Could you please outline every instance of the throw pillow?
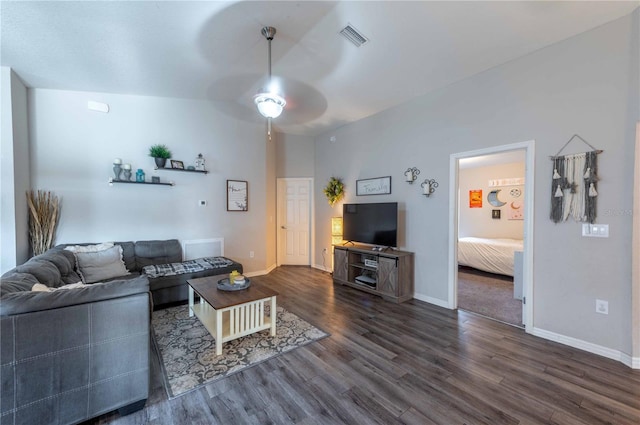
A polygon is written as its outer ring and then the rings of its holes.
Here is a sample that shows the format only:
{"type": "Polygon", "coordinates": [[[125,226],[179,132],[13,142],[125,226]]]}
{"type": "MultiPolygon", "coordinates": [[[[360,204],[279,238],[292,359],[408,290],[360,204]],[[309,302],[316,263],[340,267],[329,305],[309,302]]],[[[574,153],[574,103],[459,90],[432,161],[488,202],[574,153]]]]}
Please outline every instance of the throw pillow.
{"type": "Polygon", "coordinates": [[[68,284],[57,288],[46,287],[48,286],[38,283],[34,284],[31,290],[31,291],[38,292],[51,292],[60,290],[64,290],[80,288],[87,286],[81,282],[77,282],[77,283],[68,284]]]}
{"type": "Polygon", "coordinates": [[[114,246],[114,242],[105,242],[100,244],[90,245],[79,245],[69,246],[65,247],[65,250],[71,251],[75,253],[82,252],[82,253],[93,252],[97,252],[106,250],[114,246]]]}
{"type": "Polygon", "coordinates": [[[47,286],[40,283],[37,283],[33,285],[31,291],[38,292],[51,292],[52,290],[52,288],[47,287],[47,286]]]}
{"type": "Polygon", "coordinates": [[[78,270],[83,283],[92,283],[101,281],[107,279],[128,275],[129,273],[125,266],[122,256],[122,248],[119,244],[108,249],[95,252],[75,252],[78,270]]]}

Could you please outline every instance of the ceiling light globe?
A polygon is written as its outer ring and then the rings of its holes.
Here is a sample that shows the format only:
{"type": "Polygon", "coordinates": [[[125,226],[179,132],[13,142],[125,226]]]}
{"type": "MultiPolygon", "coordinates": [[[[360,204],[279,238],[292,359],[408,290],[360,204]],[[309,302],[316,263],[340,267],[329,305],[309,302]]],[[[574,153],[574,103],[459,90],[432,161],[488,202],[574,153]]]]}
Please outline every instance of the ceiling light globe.
{"type": "Polygon", "coordinates": [[[254,101],[257,107],[260,114],[267,118],[277,118],[281,114],[286,103],[285,99],[280,96],[276,94],[270,93],[262,93],[255,96],[254,101]]]}

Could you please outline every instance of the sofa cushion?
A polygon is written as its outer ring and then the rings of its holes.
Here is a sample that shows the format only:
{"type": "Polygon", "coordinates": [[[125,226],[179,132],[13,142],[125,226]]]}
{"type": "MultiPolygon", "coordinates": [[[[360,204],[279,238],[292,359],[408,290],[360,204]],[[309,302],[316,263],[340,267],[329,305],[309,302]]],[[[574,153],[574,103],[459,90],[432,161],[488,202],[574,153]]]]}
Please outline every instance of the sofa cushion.
{"type": "Polygon", "coordinates": [[[61,276],[61,280],[60,285],[75,283],[82,281],[80,277],[75,271],[75,265],[76,261],[73,253],[55,248],[33,258],[35,260],[45,260],[54,264],[60,272],[61,276]]]}
{"type": "Polygon", "coordinates": [[[171,263],[179,262],[182,261],[182,249],[178,240],[174,239],[170,240],[137,241],[135,244],[136,270],[140,271],[144,267],[148,265],[171,263]]]}
{"type": "Polygon", "coordinates": [[[149,292],[149,283],[146,276],[140,276],[135,279],[125,280],[118,280],[90,285],[72,290],[59,290],[51,292],[39,292],[25,291],[10,293],[2,297],[0,304],[0,316],[5,316],[54,309],[73,305],[77,305],[116,298],[123,297],[139,293],[149,292]]]}
{"type": "Polygon", "coordinates": [[[34,257],[22,265],[16,267],[14,271],[18,273],[27,273],[32,275],[36,278],[38,282],[50,287],[56,287],[62,284],[60,271],[55,264],[45,259],[39,259],[34,257]]]}
{"type": "Polygon", "coordinates": [[[13,293],[30,291],[33,286],[39,283],[37,279],[32,274],[15,272],[15,270],[11,270],[3,275],[0,281],[0,298],[3,298],[5,295],[13,293]]]}
{"type": "Polygon", "coordinates": [[[126,275],[129,273],[126,268],[122,256],[122,247],[117,245],[105,250],[94,252],[74,252],[77,262],[77,267],[83,283],[91,283],[98,282],[103,280],[126,275]]]}
{"type": "Polygon", "coordinates": [[[135,245],[133,242],[115,242],[116,245],[120,245],[123,251],[122,256],[123,254],[123,260],[128,271],[132,272],[140,270],[136,268],[135,245]]]}

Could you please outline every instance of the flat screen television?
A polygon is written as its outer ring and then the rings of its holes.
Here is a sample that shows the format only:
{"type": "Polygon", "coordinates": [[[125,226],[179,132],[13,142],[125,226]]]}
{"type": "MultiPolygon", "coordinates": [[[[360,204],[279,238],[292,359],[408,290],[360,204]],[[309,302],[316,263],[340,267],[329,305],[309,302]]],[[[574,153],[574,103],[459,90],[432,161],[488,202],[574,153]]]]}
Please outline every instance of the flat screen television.
{"type": "Polygon", "coordinates": [[[347,241],[357,242],[388,247],[397,247],[398,213],[398,202],[391,202],[389,203],[343,204],[343,239],[347,241]]]}

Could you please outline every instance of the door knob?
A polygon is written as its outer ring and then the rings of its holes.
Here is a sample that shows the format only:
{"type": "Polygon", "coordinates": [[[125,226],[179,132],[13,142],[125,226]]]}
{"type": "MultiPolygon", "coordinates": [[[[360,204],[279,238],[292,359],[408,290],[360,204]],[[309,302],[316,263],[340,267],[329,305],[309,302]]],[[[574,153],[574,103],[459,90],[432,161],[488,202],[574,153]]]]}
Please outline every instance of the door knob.
{"type": "Polygon", "coordinates": [[[286,227],[285,226],[281,226],[281,229],[285,229],[286,231],[286,227]]]}

